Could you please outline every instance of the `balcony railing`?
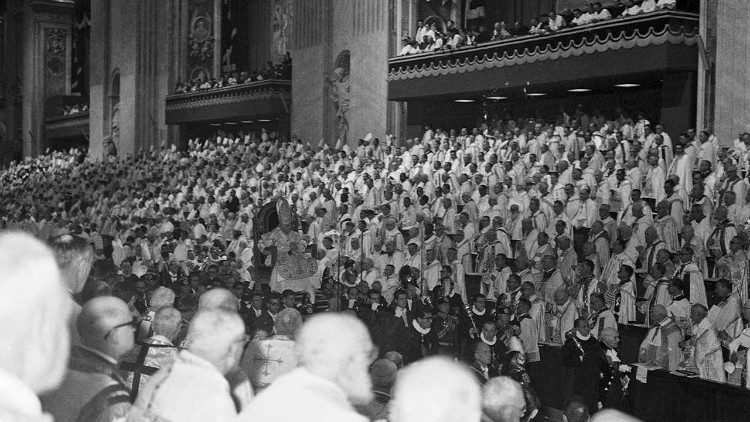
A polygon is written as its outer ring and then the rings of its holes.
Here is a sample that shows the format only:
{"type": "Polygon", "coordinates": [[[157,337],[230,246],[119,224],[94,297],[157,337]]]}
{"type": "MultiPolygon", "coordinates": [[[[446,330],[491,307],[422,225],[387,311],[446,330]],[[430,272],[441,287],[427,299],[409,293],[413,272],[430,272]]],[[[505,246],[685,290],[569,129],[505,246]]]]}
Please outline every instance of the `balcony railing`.
{"type": "Polygon", "coordinates": [[[610,49],[629,48],[667,42],[674,44],[681,43],[696,44],[698,31],[698,15],[690,12],[674,11],[661,11],[653,13],[624,18],[617,18],[609,21],[591,24],[585,26],[565,28],[557,32],[545,35],[529,35],[454,49],[443,50],[396,57],[389,59],[389,81],[418,77],[462,72],[478,69],[484,69],[566,57],[610,49]]]}
{"type": "Polygon", "coordinates": [[[291,80],[265,80],[256,82],[235,85],[203,91],[169,95],[166,100],[166,116],[167,124],[179,124],[196,122],[215,121],[225,119],[252,117],[289,113],[291,88],[291,80]]]}
{"type": "Polygon", "coordinates": [[[72,137],[85,136],[89,135],[89,111],[74,114],[49,117],[45,121],[45,137],[49,139],[55,139],[72,137]]]}

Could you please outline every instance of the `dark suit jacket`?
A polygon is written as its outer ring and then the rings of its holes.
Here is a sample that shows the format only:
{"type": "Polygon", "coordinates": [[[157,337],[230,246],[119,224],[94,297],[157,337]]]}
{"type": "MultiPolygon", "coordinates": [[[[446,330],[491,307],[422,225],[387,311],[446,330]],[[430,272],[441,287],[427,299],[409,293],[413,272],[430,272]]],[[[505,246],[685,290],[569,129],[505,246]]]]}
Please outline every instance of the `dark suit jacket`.
{"type": "Polygon", "coordinates": [[[269,335],[273,335],[273,330],[274,322],[270,314],[265,310],[262,311],[260,316],[256,317],[254,309],[250,308],[245,309],[245,314],[244,318],[248,335],[253,336],[259,330],[265,330],[269,335]]]}
{"type": "Polygon", "coordinates": [[[392,342],[391,350],[394,350],[402,354],[405,365],[434,354],[436,350],[437,337],[436,333],[432,330],[424,336],[420,334],[410,323],[409,327],[401,327],[396,331],[395,335],[391,336],[392,342]]]}

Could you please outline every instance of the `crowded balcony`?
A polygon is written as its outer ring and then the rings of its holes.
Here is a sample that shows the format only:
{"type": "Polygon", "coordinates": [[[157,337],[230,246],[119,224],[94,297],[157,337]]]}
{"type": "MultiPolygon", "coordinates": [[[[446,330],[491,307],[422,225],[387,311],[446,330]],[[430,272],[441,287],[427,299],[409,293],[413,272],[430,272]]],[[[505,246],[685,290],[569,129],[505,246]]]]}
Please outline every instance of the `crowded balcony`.
{"type": "Polygon", "coordinates": [[[288,54],[282,63],[269,62],[261,68],[250,72],[230,72],[209,80],[195,80],[184,83],[178,82],[172,95],[166,98],[166,124],[175,125],[243,119],[273,118],[282,115],[289,115],[291,104],[291,76],[292,62],[288,54]]]}
{"type": "Polygon", "coordinates": [[[690,11],[667,9],[633,16],[620,16],[602,21],[498,39],[456,48],[442,48],[438,50],[395,57],[389,60],[389,100],[405,100],[435,95],[434,87],[439,82],[442,94],[463,94],[500,86],[510,87],[554,83],[563,79],[580,78],[585,73],[587,78],[626,74],[637,74],[695,68],[697,57],[698,29],[698,15],[690,11]],[[473,78],[462,77],[467,73],[473,73],[473,78]]]}
{"type": "Polygon", "coordinates": [[[79,96],[56,96],[48,98],[45,105],[45,138],[52,140],[70,138],[84,137],[88,136],[89,130],[89,105],[87,100],[83,99],[79,96]]]}
{"type": "Polygon", "coordinates": [[[169,95],[166,100],[166,116],[167,124],[176,125],[194,122],[201,122],[218,121],[236,118],[253,118],[283,114],[289,114],[291,96],[291,81],[272,79],[227,86],[203,91],[169,95]]]}

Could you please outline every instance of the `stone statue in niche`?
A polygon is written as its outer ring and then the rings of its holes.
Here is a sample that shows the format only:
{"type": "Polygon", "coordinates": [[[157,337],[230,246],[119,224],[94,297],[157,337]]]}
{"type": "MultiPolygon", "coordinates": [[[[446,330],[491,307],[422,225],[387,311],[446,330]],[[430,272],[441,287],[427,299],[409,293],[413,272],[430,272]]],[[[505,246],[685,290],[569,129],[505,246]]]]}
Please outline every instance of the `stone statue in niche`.
{"type": "Polygon", "coordinates": [[[272,28],[273,30],[273,40],[272,44],[273,50],[273,54],[279,58],[284,56],[288,50],[287,43],[287,30],[289,23],[289,9],[283,0],[275,0],[272,28]]]}
{"type": "Polygon", "coordinates": [[[213,56],[213,52],[214,38],[212,34],[212,22],[211,17],[206,14],[200,16],[197,11],[194,11],[191,21],[191,30],[189,36],[190,55],[201,60],[205,60],[213,56]]]}
{"type": "Polygon", "coordinates": [[[105,143],[105,154],[111,155],[112,150],[116,156],[117,146],[119,145],[120,135],[119,130],[120,122],[119,101],[113,105],[111,121],[111,127],[109,141],[110,146],[105,143]]]}
{"type": "Polygon", "coordinates": [[[348,115],[350,100],[350,52],[346,50],[338,55],[336,62],[335,69],[332,76],[325,78],[329,88],[329,97],[334,106],[335,113],[336,133],[338,139],[342,144],[347,142],[348,131],[349,126],[347,114],[348,115]]]}

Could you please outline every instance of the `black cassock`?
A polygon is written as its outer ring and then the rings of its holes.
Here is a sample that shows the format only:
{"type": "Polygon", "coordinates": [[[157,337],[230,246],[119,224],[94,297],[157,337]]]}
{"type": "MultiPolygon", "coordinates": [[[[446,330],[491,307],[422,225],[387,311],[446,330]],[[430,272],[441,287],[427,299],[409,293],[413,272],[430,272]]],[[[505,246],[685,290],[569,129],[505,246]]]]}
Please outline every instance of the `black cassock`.
{"type": "Polygon", "coordinates": [[[574,395],[582,397],[584,402],[592,411],[596,409],[596,405],[599,400],[600,390],[599,386],[602,361],[601,362],[602,353],[598,341],[591,335],[588,340],[582,340],[574,335],[568,337],[562,349],[562,358],[565,369],[565,378],[564,382],[566,399],[574,395]]]}

